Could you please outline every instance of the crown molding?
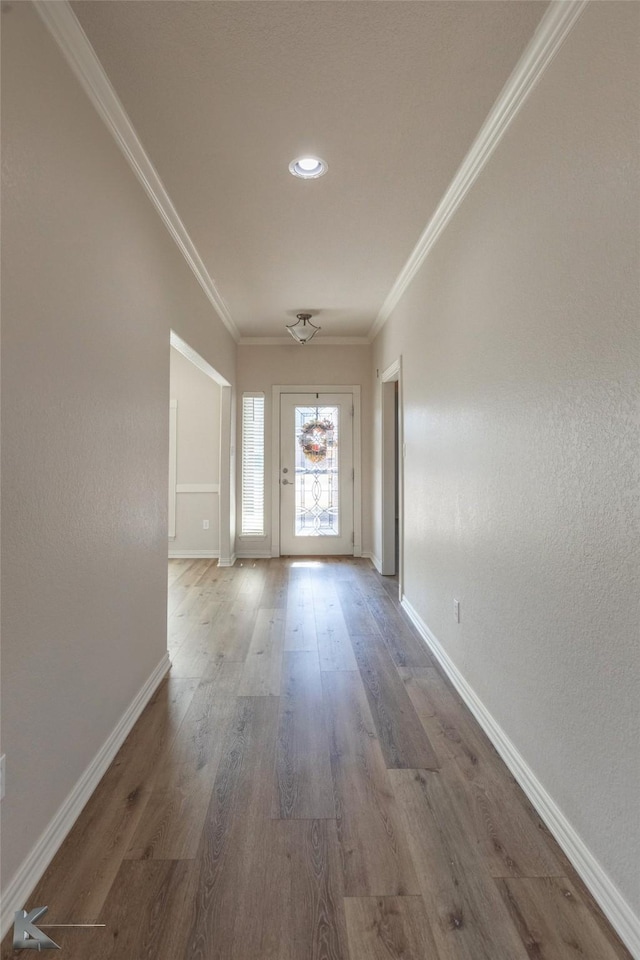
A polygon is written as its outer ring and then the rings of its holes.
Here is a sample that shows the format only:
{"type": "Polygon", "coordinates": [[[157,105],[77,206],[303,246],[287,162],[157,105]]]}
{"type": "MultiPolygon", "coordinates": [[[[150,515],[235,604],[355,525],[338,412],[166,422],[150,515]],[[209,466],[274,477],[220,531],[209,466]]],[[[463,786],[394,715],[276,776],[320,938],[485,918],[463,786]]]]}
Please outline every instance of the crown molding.
{"type": "MultiPolygon", "coordinates": [[[[429,253],[484,167],[533,88],[590,0],[552,0],[532,39],[498,98],[468,153],[388,294],[367,337],[324,337],[319,345],[362,345],[371,343],[397,305],[423,264],[429,253]]],[[[133,170],[219,317],[236,342],[242,345],[288,345],[288,337],[242,337],[223,299],[189,235],[121,103],[105,71],[67,0],[33,0],[36,10],[133,170]]]]}
{"type": "Polygon", "coordinates": [[[229,310],[201,258],[139,138],[102,65],[67,0],[33,0],[36,10],[118,145],[120,149],[160,215],[165,225],[222,322],[236,342],[241,337],[229,310]]]}
{"type": "MultiPolygon", "coordinates": [[[[310,340],[305,346],[313,347],[330,346],[359,346],[370,345],[372,341],[369,336],[353,337],[346,336],[342,337],[336,336],[310,340]]],[[[289,346],[293,347],[297,345],[290,336],[281,337],[275,336],[273,337],[241,337],[237,344],[240,346],[289,346]]]]}
{"type": "Polygon", "coordinates": [[[375,337],[391,314],[422,266],[428,255],[492,155],[508,128],[590,0],[553,0],[540,22],[533,37],[505,85],[456,174],[388,294],[370,330],[370,339],[375,337]]]}

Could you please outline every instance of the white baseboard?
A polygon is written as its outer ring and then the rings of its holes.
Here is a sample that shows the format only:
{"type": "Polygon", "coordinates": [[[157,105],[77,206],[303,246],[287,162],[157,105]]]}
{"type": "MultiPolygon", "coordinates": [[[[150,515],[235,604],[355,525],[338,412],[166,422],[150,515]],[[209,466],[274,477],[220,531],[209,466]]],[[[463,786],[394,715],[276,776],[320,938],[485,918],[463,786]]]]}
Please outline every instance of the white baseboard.
{"type": "Polygon", "coordinates": [[[254,550],[248,549],[247,551],[239,550],[236,555],[237,559],[270,559],[272,555],[270,550],[254,550]]]}
{"type": "Polygon", "coordinates": [[[382,570],[382,564],[378,557],[371,551],[363,551],[361,556],[370,560],[380,574],[382,570]]]}
{"type": "Polygon", "coordinates": [[[201,549],[199,550],[174,550],[170,548],[168,554],[168,559],[201,559],[218,558],[219,554],[219,551],[201,549]]]}
{"type": "Polygon", "coordinates": [[[13,924],[15,911],[23,909],[28,898],[43,875],[140,715],[170,668],[169,655],[165,654],[125,712],[112,732],[45,829],[21,866],[2,892],[0,918],[0,939],[3,939],[13,924]]]}
{"type": "Polygon", "coordinates": [[[234,565],[238,556],[234,553],[229,557],[226,558],[220,557],[218,561],[218,567],[230,567],[234,565]]]}
{"type": "Polygon", "coordinates": [[[609,876],[593,855],[564,813],[539,781],[523,757],[463,676],[440,643],[405,596],[402,596],[402,606],[442,668],[488,737],[571,862],[616,932],[636,960],[640,960],[640,921],[609,876]]]}

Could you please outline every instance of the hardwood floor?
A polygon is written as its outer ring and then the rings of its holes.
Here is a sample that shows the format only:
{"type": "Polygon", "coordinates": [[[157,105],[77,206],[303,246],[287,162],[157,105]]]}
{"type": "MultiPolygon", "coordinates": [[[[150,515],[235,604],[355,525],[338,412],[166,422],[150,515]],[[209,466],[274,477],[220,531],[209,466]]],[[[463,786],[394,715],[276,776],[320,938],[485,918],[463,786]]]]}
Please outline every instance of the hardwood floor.
{"type": "MultiPolygon", "coordinates": [[[[394,586],[362,559],[281,559],[240,562],[226,570],[205,559],[169,562],[169,644],[173,670],[153,697],[25,908],[48,904],[47,923],[103,923],[104,927],[47,930],[71,960],[464,960],[630,960],[491,745],[429,655],[395,599],[394,586]]],[[[5,939],[1,957],[22,957],[5,939]]]]}

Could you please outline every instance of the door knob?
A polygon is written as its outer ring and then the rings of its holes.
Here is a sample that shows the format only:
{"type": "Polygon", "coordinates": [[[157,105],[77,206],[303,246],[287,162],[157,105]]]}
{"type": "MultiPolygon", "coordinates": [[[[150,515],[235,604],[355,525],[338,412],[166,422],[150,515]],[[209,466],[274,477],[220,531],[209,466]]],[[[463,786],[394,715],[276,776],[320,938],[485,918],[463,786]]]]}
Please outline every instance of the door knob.
{"type": "Polygon", "coordinates": [[[286,478],[282,480],[282,484],[285,485],[287,485],[291,482],[286,478]]]}

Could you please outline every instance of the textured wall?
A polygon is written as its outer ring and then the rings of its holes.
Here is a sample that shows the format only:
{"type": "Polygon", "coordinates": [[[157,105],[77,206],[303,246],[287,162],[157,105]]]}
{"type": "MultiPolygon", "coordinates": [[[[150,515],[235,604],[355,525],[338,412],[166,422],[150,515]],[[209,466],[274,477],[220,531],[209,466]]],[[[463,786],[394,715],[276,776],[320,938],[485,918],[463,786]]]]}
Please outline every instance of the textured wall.
{"type": "Polygon", "coordinates": [[[3,254],[2,271],[2,751],[6,753],[7,786],[2,806],[2,885],[10,880],[166,650],[166,601],[169,333],[172,328],[233,382],[236,347],[218,320],[150,203],[29,4],[12,4],[2,15],[3,254]]]}
{"type": "MultiPolygon", "coordinates": [[[[638,208],[634,192],[637,157],[638,6],[631,3],[590,4],[375,343],[374,365],[381,369],[402,353],[405,379],[405,594],[629,902],[638,906],[639,819],[638,698],[638,495],[638,208]],[[453,622],[452,598],[460,598],[462,623],[453,622]]],[[[379,489],[375,489],[374,516],[379,514],[379,489]]]]}
{"type": "MultiPolygon", "coordinates": [[[[638,906],[639,819],[638,570],[638,304],[637,124],[638,7],[634,4],[590,4],[375,343],[375,366],[381,369],[402,353],[405,378],[406,495],[405,504],[406,595],[629,902],[638,906]],[[461,599],[462,622],[457,626],[452,615],[453,597],[461,599]]],[[[379,485],[375,486],[374,517],[379,515],[379,485]]]]}
{"type": "MultiPolygon", "coordinates": [[[[362,550],[370,551],[370,529],[371,424],[370,419],[371,397],[370,346],[323,346],[314,344],[307,346],[241,346],[238,350],[238,373],[237,386],[239,398],[244,392],[265,392],[265,470],[266,540],[255,541],[256,549],[271,551],[271,425],[272,421],[271,400],[272,386],[280,384],[337,384],[361,386],[362,416],[362,550]]],[[[254,542],[248,538],[238,539],[238,550],[250,549],[254,542]]],[[[239,423],[238,445],[241,440],[239,423]]],[[[240,509],[240,498],[238,494],[238,509],[240,509]]],[[[238,485],[242,481],[238,474],[238,485]]]]}
{"type": "MultiPolygon", "coordinates": [[[[177,401],[177,484],[218,484],[220,479],[220,386],[181,354],[171,347],[170,368],[170,396],[177,401]]],[[[219,552],[219,495],[212,493],[183,493],[176,494],[176,538],[169,543],[169,552],[205,550],[219,552]],[[209,530],[204,530],[202,524],[203,519],[209,519],[209,530]]]]}

